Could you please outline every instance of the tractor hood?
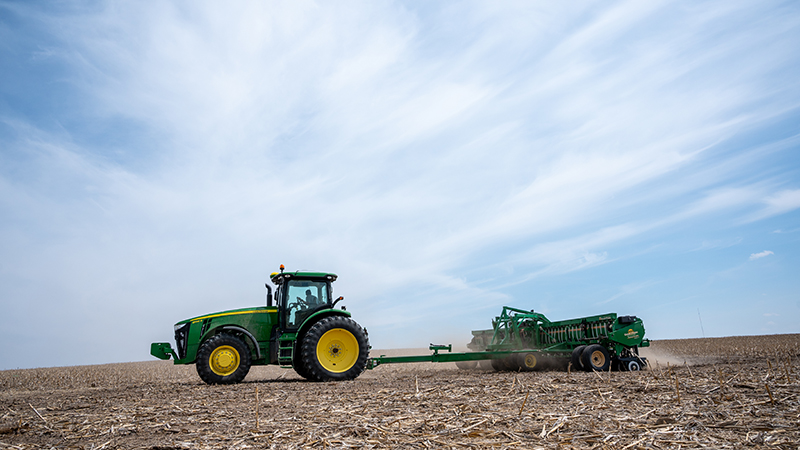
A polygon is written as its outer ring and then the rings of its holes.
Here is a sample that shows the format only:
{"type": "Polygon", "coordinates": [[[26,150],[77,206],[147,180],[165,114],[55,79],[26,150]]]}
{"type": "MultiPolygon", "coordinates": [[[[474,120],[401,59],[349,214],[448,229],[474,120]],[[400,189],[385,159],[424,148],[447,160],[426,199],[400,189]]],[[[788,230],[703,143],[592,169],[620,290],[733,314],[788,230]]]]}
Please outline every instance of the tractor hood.
{"type": "Polygon", "coordinates": [[[277,312],[277,307],[265,307],[257,307],[243,308],[224,311],[207,314],[183,320],[177,323],[176,325],[180,325],[192,322],[202,321],[203,320],[213,318],[246,314],[253,314],[273,312],[277,312]]]}

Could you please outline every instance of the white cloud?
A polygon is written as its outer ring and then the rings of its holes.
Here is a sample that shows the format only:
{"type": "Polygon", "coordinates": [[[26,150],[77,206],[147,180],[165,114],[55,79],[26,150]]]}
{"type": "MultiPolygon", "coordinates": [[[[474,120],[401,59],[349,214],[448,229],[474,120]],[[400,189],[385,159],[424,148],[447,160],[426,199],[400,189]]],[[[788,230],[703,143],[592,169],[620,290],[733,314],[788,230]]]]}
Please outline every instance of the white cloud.
{"type": "Polygon", "coordinates": [[[762,258],[770,255],[774,255],[773,251],[766,250],[761,252],[751,254],[749,260],[754,260],[762,258]]]}

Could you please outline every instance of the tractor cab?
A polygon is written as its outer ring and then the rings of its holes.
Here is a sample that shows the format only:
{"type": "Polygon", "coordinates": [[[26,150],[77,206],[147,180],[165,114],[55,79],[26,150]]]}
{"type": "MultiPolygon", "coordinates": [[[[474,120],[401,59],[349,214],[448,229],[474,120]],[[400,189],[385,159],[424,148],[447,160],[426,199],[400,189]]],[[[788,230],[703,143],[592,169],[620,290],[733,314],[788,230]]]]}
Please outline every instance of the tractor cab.
{"type": "Polygon", "coordinates": [[[276,286],[275,299],[277,303],[279,316],[279,326],[282,332],[295,332],[307,318],[319,311],[332,308],[335,303],[332,299],[332,282],[336,280],[337,275],[329,273],[311,272],[299,272],[285,273],[282,265],[281,272],[271,274],[271,280],[276,286]]]}

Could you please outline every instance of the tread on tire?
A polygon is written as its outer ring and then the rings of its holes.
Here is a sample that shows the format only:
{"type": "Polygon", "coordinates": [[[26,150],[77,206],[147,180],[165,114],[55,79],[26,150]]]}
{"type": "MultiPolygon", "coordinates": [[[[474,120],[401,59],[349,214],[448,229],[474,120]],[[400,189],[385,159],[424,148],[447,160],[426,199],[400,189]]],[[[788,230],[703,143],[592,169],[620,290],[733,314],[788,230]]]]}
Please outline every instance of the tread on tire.
{"type": "Polygon", "coordinates": [[[339,316],[333,316],[321,319],[310,328],[303,339],[301,346],[302,363],[311,380],[318,381],[342,381],[355,379],[365,370],[369,353],[369,347],[368,338],[363,328],[353,320],[347,317],[339,316]],[[341,369],[336,364],[341,364],[341,369]]]}
{"type": "Polygon", "coordinates": [[[611,360],[610,355],[607,349],[601,345],[597,344],[592,344],[583,350],[581,358],[583,365],[585,371],[606,371],[610,368],[611,360]]]}
{"type": "Polygon", "coordinates": [[[196,367],[197,372],[201,379],[208,384],[231,384],[240,382],[245,378],[251,367],[251,351],[247,344],[237,337],[229,334],[218,334],[205,341],[201,346],[197,356],[196,367]],[[224,357],[224,363],[219,362],[224,357]]]}
{"type": "Polygon", "coordinates": [[[573,350],[571,356],[571,361],[573,370],[584,370],[582,359],[582,355],[583,351],[586,347],[586,345],[580,345],[573,350]]]}

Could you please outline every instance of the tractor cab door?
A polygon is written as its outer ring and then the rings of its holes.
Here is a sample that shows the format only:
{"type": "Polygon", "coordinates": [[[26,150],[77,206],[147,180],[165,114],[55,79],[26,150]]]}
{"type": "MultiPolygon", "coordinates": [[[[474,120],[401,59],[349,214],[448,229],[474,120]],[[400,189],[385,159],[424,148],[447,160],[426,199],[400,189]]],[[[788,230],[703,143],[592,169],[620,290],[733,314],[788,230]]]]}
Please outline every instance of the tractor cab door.
{"type": "Polygon", "coordinates": [[[330,285],[328,281],[295,279],[290,279],[282,287],[282,299],[283,305],[281,317],[281,327],[283,331],[294,331],[301,325],[306,318],[318,310],[330,307],[330,285]]]}

